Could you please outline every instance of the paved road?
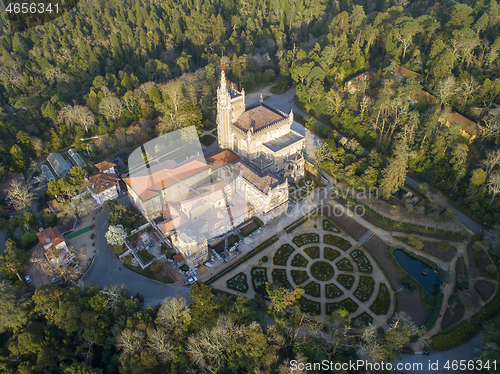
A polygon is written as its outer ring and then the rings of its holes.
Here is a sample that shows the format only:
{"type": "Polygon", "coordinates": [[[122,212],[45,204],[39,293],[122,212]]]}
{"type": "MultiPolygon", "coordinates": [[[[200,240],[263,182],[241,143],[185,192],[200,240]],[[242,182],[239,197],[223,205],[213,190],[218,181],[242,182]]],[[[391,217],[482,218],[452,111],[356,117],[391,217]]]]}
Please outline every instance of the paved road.
{"type": "Polygon", "coordinates": [[[462,373],[462,371],[445,370],[443,366],[445,365],[447,360],[469,360],[473,359],[479,355],[479,349],[482,344],[482,340],[480,334],[477,334],[474,338],[458,347],[447,351],[432,353],[427,356],[419,355],[403,355],[402,360],[394,362],[393,365],[400,363],[407,364],[412,364],[408,369],[398,370],[406,374],[442,373],[462,373]],[[434,363],[438,362],[438,370],[429,370],[429,362],[434,364],[434,363]],[[418,368],[414,364],[422,363],[422,370],[417,370],[418,368]]]}
{"type": "MultiPolygon", "coordinates": [[[[451,209],[455,212],[457,217],[462,223],[476,234],[484,232],[488,230],[483,226],[466,215],[450,204],[448,203],[443,207],[446,209],[451,209]]],[[[418,188],[419,182],[410,177],[407,176],[405,182],[413,188],[416,189],[418,188]]]]}
{"type": "Polygon", "coordinates": [[[107,230],[108,226],[106,221],[109,211],[101,211],[96,218],[96,251],[94,263],[82,279],[83,285],[98,285],[102,287],[114,284],[123,285],[127,288],[130,294],[134,295],[138,292],[144,296],[146,305],[155,305],[161,302],[165,297],[183,297],[189,301],[189,289],[187,288],[170,285],[145,277],[124,267],[118,258],[113,253],[111,248],[107,243],[104,235],[107,230]]]}

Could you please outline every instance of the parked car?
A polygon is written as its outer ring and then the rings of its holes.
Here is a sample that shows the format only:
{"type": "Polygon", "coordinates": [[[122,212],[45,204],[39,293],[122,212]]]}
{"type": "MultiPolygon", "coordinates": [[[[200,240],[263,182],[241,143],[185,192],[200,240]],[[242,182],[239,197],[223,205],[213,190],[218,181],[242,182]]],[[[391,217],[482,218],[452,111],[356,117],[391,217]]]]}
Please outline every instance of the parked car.
{"type": "Polygon", "coordinates": [[[26,275],[25,278],[26,283],[28,283],[28,284],[32,282],[30,275],[26,275]]]}
{"type": "Polygon", "coordinates": [[[185,281],[185,284],[186,286],[194,284],[197,280],[198,282],[198,278],[195,276],[191,278],[189,278],[189,279],[185,281]]]}

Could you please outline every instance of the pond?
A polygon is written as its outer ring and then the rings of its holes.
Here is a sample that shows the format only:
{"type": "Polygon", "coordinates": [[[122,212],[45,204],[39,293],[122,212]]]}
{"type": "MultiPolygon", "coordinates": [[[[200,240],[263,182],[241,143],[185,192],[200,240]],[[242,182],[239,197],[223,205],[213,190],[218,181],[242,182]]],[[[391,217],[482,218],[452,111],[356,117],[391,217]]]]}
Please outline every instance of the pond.
{"type": "Polygon", "coordinates": [[[440,289],[441,281],[438,280],[438,276],[436,272],[431,267],[417,259],[411,257],[406,253],[399,249],[395,249],[393,254],[397,262],[401,265],[404,270],[423,286],[428,293],[434,296],[438,294],[440,289]],[[423,273],[425,269],[428,272],[424,275],[423,273]]]}

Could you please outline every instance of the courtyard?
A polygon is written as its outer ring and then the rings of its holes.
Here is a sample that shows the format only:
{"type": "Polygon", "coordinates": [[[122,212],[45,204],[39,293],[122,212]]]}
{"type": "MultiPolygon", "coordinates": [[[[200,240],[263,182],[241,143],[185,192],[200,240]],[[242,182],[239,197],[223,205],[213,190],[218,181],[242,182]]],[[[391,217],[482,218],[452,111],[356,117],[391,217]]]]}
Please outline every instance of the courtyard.
{"type": "Polygon", "coordinates": [[[310,218],[290,232],[285,234],[276,242],[215,282],[213,287],[232,293],[241,293],[250,298],[258,294],[267,299],[266,282],[273,282],[285,288],[302,287],[305,292],[299,302],[302,311],[311,315],[323,317],[342,306],[349,311],[354,323],[360,325],[372,323],[376,326],[383,326],[394,311],[394,296],[388,280],[368,251],[355,240],[335,225],[333,221],[323,215],[317,215],[310,218]]]}

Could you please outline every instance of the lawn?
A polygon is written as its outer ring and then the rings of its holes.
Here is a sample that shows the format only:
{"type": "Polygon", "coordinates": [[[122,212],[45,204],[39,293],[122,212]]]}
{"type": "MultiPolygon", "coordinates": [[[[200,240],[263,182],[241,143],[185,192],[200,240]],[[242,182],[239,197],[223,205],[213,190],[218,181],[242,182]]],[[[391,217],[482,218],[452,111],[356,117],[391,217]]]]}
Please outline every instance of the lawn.
{"type": "Polygon", "coordinates": [[[78,236],[92,230],[92,226],[88,226],[84,228],[77,231],[71,233],[66,236],[66,240],[67,238],[68,240],[78,236]]]}
{"type": "Polygon", "coordinates": [[[228,288],[232,289],[236,291],[245,293],[247,292],[249,288],[247,280],[247,277],[245,273],[240,272],[240,273],[230,279],[226,282],[228,288]]]}
{"type": "Polygon", "coordinates": [[[141,259],[144,265],[148,263],[156,257],[152,255],[145,249],[144,249],[138,252],[137,253],[141,259]]]}

